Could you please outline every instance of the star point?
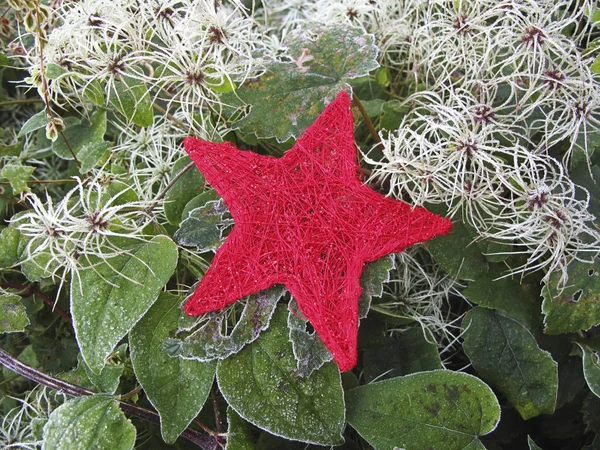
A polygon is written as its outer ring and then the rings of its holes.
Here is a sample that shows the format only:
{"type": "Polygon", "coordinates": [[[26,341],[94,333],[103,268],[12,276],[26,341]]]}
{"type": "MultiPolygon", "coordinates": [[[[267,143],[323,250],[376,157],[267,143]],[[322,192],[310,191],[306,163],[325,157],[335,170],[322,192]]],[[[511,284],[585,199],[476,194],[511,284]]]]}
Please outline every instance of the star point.
{"type": "Polygon", "coordinates": [[[184,307],[187,314],[198,315],[220,309],[246,296],[279,284],[284,284],[296,300],[300,309],[324,342],[342,371],[353,369],[357,359],[358,301],[362,291],[359,281],[364,264],[449,231],[451,222],[420,207],[415,207],[375,192],[359,180],[350,99],[347,91],[342,91],[283,157],[277,158],[240,150],[228,143],[218,144],[187,137],[184,143],[185,149],[209,183],[228,205],[234,221],[233,230],[216,253],[211,266],[184,307]]]}

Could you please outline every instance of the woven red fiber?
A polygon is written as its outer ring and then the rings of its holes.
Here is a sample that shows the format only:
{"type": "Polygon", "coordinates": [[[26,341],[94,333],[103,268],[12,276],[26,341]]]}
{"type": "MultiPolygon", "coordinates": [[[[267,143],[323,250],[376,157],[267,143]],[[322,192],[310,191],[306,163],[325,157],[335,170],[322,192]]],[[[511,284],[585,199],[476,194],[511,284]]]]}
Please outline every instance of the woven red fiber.
{"type": "Polygon", "coordinates": [[[224,199],[234,220],[233,230],[216,254],[210,267],[194,293],[185,305],[185,312],[194,316],[222,308],[246,296],[279,284],[285,285],[329,350],[342,371],[350,370],[357,362],[358,302],[362,290],[359,281],[364,264],[449,231],[451,222],[426,210],[383,196],[359,181],[350,98],[343,90],[282,158],[259,155],[250,151],[241,151],[229,143],[218,144],[187,137],[184,142],[185,149],[207,180],[224,199]]]}

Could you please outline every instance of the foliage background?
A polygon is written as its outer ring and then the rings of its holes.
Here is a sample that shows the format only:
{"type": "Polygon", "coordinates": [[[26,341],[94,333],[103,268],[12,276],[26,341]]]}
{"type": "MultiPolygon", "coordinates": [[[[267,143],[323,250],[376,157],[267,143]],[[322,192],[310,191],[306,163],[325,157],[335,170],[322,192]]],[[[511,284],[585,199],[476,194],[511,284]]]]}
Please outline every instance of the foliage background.
{"type": "Polygon", "coordinates": [[[350,449],[435,448],[598,448],[600,379],[597,326],[600,322],[598,146],[600,101],[597,3],[589,0],[296,1],[118,0],[10,0],[0,9],[0,219],[0,393],[0,445],[6,448],[193,448],[264,449],[333,446],[350,449]],[[363,272],[358,367],[342,375],[286,291],[276,286],[224,310],[192,320],[180,308],[233,224],[226,207],[186,157],[180,141],[189,134],[212,141],[230,141],[240,148],[280,157],[341,89],[351,87],[353,96],[357,145],[365,179],[373,189],[453,218],[453,233],[368,265],[363,272]]]}

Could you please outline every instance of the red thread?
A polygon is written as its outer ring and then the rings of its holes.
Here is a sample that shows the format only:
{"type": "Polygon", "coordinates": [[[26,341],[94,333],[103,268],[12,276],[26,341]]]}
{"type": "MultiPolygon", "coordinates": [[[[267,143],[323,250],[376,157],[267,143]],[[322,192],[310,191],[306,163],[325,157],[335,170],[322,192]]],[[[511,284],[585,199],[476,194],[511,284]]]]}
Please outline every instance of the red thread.
{"type": "Polygon", "coordinates": [[[281,159],[236,149],[231,143],[214,143],[191,138],[184,139],[185,149],[210,184],[224,199],[234,220],[233,230],[216,254],[210,267],[184,308],[187,314],[194,316],[222,308],[246,296],[268,288],[275,284],[284,284],[296,300],[301,311],[308,319],[331,353],[342,371],[352,370],[357,361],[358,302],[362,290],[359,281],[364,264],[450,231],[451,222],[426,210],[381,195],[359,181],[350,98],[346,91],[342,91],[281,159]]]}

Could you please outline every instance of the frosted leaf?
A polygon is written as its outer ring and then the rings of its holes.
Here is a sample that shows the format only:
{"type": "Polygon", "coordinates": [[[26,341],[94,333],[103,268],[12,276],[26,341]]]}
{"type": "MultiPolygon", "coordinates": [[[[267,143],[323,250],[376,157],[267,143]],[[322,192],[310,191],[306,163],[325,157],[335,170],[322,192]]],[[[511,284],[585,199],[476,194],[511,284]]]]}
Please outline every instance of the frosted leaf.
{"type": "Polygon", "coordinates": [[[292,137],[297,137],[312,123],[328,102],[347,86],[350,80],[366,75],[378,67],[377,58],[378,49],[374,44],[374,37],[357,28],[345,26],[317,27],[310,29],[298,29],[291,33],[286,43],[288,47],[287,54],[293,61],[267,63],[264,75],[243,85],[233,93],[223,96],[226,102],[235,106],[241,101],[252,106],[248,114],[232,125],[245,133],[252,133],[261,138],[275,137],[281,143],[292,137]]]}
{"type": "Polygon", "coordinates": [[[161,345],[170,332],[176,330],[180,317],[184,314],[180,307],[181,298],[168,293],[162,293],[148,312],[136,325],[130,333],[131,359],[136,376],[149,400],[159,413],[161,421],[161,433],[166,443],[173,443],[199,412],[204,404],[212,386],[216,367],[214,362],[204,363],[197,361],[169,357],[161,345]]]}
{"type": "Polygon", "coordinates": [[[182,221],[180,227],[175,234],[174,237],[178,243],[184,246],[193,246],[197,248],[199,252],[204,252],[218,248],[223,241],[223,232],[234,223],[231,218],[227,218],[229,211],[223,200],[223,199],[209,201],[204,205],[190,211],[186,219],[182,221]]]}
{"type": "Polygon", "coordinates": [[[146,312],[158,297],[159,292],[171,277],[177,264],[178,255],[176,245],[166,236],[157,236],[146,242],[136,241],[128,247],[123,247],[123,254],[106,260],[91,256],[83,259],[82,268],[72,277],[71,292],[71,311],[77,341],[84,359],[90,368],[97,373],[104,367],[106,358],[120,341],[146,312]]]}
{"type": "Polygon", "coordinates": [[[344,394],[342,389],[339,369],[334,362],[327,363],[307,377],[300,377],[296,372],[296,361],[292,353],[287,324],[286,306],[280,305],[273,316],[269,329],[256,340],[232,357],[219,361],[217,369],[217,380],[223,397],[239,416],[272,434],[294,440],[323,445],[337,445],[343,443],[342,433],[345,426],[344,394]]]}
{"type": "Polygon", "coordinates": [[[178,356],[185,359],[195,359],[199,361],[207,361],[226,358],[240,351],[244,346],[258,338],[261,332],[268,327],[277,303],[285,291],[282,287],[277,286],[248,297],[241,314],[231,332],[227,332],[229,320],[237,305],[233,305],[220,311],[212,312],[200,317],[195,326],[190,329],[191,333],[185,337],[168,338],[165,342],[165,350],[172,356],[178,356]]]}
{"type": "Polygon", "coordinates": [[[288,305],[288,317],[287,322],[289,330],[289,341],[291,342],[294,356],[297,362],[297,374],[302,377],[310,376],[314,370],[317,370],[327,362],[332,361],[332,356],[318,335],[314,331],[311,333],[306,330],[308,321],[299,315],[300,314],[296,301],[292,298],[288,305]]]}
{"type": "Polygon", "coordinates": [[[390,281],[390,272],[395,266],[394,255],[388,255],[376,261],[365,265],[360,280],[360,284],[364,292],[359,299],[359,318],[365,318],[369,312],[372,296],[381,297],[383,293],[383,283],[390,281]]]}
{"type": "Polygon", "coordinates": [[[99,374],[93,372],[85,362],[80,353],[78,356],[78,363],[77,368],[71,371],[60,374],[59,378],[76,385],[98,392],[109,394],[114,394],[117,389],[124,370],[126,356],[127,344],[122,344],[107,358],[107,363],[103,368],[99,374]]]}
{"type": "Polygon", "coordinates": [[[25,307],[21,302],[21,298],[17,295],[9,294],[7,295],[0,295],[0,333],[7,333],[24,331],[26,326],[30,324],[29,318],[27,317],[25,307]]]}
{"type": "Polygon", "coordinates": [[[128,450],[134,447],[136,435],[136,429],[119,408],[117,401],[108,396],[101,395],[71,399],[53,411],[43,430],[44,440],[42,450],[84,450],[91,449],[100,450],[128,450]]]}

